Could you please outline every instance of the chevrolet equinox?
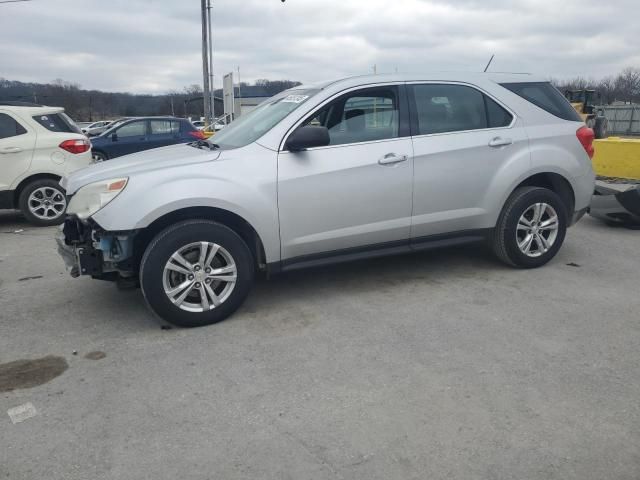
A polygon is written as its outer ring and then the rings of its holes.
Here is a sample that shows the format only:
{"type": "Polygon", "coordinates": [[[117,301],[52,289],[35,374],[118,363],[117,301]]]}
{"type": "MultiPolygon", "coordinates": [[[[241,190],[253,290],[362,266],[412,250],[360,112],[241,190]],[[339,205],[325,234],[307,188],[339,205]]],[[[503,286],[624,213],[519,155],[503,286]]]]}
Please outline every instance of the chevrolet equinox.
{"type": "Polygon", "coordinates": [[[219,322],[234,312],[244,301],[258,272],[269,274],[300,268],[478,241],[487,241],[499,259],[515,268],[541,267],[558,253],[568,228],[586,212],[594,187],[592,130],[586,127],[566,99],[548,82],[528,75],[450,73],[421,75],[374,75],[297,87],[274,96],[209,139],[157,149],[90,166],[60,181],[69,196],[68,213],[57,243],[71,276],[85,275],[140,287],[151,310],[164,320],[180,326],[199,326],[219,322]]]}

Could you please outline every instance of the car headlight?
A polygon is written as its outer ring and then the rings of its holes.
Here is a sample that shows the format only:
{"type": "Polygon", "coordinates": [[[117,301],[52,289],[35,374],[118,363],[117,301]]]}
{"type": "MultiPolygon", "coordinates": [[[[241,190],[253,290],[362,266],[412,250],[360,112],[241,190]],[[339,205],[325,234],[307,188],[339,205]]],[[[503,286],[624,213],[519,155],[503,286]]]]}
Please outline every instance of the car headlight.
{"type": "Polygon", "coordinates": [[[91,216],[101,209],[114,199],[119,193],[123,191],[129,179],[125,177],[101,181],[89,184],[82,187],[76,192],[69,203],[67,211],[68,213],[77,215],[78,218],[85,219],[91,216]]]}

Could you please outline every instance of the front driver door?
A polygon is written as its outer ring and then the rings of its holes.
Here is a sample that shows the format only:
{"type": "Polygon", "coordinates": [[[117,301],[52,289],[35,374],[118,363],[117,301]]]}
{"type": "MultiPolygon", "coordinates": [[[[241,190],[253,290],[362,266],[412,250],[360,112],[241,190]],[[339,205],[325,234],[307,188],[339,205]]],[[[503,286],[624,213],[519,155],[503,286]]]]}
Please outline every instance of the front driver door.
{"type": "Polygon", "coordinates": [[[115,130],[115,136],[111,137],[112,142],[109,154],[112,158],[137,152],[151,148],[148,141],[147,120],[137,120],[125,124],[115,130]]]}
{"type": "Polygon", "coordinates": [[[278,161],[278,200],[283,264],[313,259],[319,257],[361,252],[368,249],[374,250],[381,247],[402,247],[408,244],[411,217],[413,152],[410,137],[406,97],[403,86],[390,85],[354,90],[340,96],[320,108],[299,125],[321,125],[329,128],[330,146],[313,148],[300,152],[280,151],[278,161]]]}

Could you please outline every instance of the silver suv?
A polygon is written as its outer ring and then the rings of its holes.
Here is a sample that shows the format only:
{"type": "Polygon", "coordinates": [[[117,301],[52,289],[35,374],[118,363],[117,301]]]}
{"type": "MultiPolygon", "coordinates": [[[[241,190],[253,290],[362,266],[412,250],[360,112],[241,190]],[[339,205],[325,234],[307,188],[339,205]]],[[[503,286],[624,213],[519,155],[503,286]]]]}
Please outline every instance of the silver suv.
{"type": "Polygon", "coordinates": [[[210,139],[158,149],[91,166],[61,181],[70,198],[68,215],[57,243],[71,274],[117,281],[124,285],[140,285],[151,310],[167,321],[180,326],[198,326],[218,322],[233,313],[248,295],[257,271],[269,274],[305,267],[485,240],[500,259],[512,266],[526,268],[539,267],[553,258],[563,243],[566,229],[586,212],[595,185],[591,161],[593,135],[562,95],[546,81],[526,75],[449,74],[366,76],[295,88],[275,96],[210,139]]]}

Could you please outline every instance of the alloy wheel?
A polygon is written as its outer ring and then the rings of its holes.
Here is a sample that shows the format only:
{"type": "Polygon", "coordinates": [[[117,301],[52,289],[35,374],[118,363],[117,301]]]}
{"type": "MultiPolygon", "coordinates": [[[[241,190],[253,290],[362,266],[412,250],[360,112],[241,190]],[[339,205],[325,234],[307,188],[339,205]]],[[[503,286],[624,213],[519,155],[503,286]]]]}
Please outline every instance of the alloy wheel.
{"type": "Polygon", "coordinates": [[[219,306],[228,299],[235,287],[237,279],[237,268],[234,260],[230,253],[221,246],[215,243],[202,241],[189,244],[174,252],[166,263],[163,272],[163,286],[165,294],[174,305],[185,311],[192,312],[203,312],[211,310],[219,306]]]}
{"type": "Polygon", "coordinates": [[[551,249],[555,242],[558,235],[559,225],[559,219],[557,213],[553,207],[546,203],[535,203],[526,209],[519,219],[516,229],[516,238],[518,247],[523,254],[533,258],[539,257],[551,249]]]}
{"type": "Polygon", "coordinates": [[[40,187],[31,192],[28,199],[28,207],[30,212],[36,217],[41,220],[52,220],[58,218],[65,212],[67,204],[66,197],[61,191],[51,187],[40,187]]]}

